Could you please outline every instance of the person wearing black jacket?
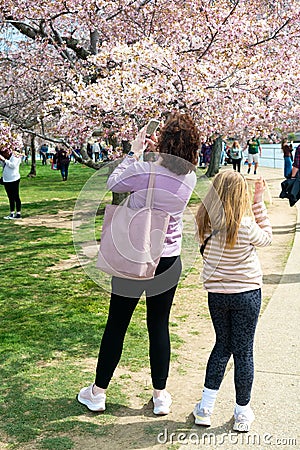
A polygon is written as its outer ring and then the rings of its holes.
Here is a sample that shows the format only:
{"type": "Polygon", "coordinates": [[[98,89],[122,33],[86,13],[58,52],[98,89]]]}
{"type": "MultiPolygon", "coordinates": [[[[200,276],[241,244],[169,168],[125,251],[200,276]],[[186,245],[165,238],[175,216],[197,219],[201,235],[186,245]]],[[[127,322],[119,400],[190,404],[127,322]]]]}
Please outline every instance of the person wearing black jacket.
{"type": "Polygon", "coordinates": [[[291,177],[294,178],[297,174],[299,177],[300,161],[300,143],[296,149],[293,162],[292,169],[291,177]]]}
{"type": "Polygon", "coordinates": [[[299,174],[300,164],[300,145],[297,146],[294,158],[291,175],[291,178],[286,180],[281,183],[282,190],[279,196],[281,198],[288,198],[290,206],[293,206],[300,198],[300,178],[299,174]]]}
{"type": "Polygon", "coordinates": [[[62,179],[63,181],[67,181],[68,175],[68,171],[70,160],[69,152],[62,148],[58,150],[54,156],[53,161],[57,165],[57,169],[61,171],[62,179]]]}

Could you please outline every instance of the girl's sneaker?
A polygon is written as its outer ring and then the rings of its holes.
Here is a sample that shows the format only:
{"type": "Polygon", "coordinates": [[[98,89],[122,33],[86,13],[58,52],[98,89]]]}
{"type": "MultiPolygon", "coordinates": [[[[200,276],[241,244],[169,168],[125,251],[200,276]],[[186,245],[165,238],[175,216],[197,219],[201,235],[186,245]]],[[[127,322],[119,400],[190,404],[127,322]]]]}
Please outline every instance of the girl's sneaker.
{"type": "Polygon", "coordinates": [[[153,403],[154,407],[153,412],[156,415],[165,415],[169,414],[170,410],[170,407],[172,403],[171,395],[166,391],[163,394],[155,399],[153,395],[153,403]]]}
{"type": "Polygon", "coordinates": [[[78,401],[82,404],[86,406],[90,410],[95,412],[98,411],[103,411],[106,409],[105,402],[106,398],[106,394],[102,393],[95,395],[94,395],[92,390],[94,383],[89,386],[81,389],[78,395],[78,401]]]}
{"type": "Polygon", "coordinates": [[[253,412],[251,408],[246,412],[244,413],[237,413],[235,409],[234,413],[234,417],[235,421],[234,422],[233,429],[234,431],[245,432],[249,432],[250,430],[251,425],[254,420],[255,417],[253,412]]]}
{"type": "Polygon", "coordinates": [[[201,402],[198,402],[195,406],[193,413],[193,414],[195,418],[195,424],[198,425],[209,427],[211,424],[211,411],[206,408],[200,408],[200,406],[201,402]]]}

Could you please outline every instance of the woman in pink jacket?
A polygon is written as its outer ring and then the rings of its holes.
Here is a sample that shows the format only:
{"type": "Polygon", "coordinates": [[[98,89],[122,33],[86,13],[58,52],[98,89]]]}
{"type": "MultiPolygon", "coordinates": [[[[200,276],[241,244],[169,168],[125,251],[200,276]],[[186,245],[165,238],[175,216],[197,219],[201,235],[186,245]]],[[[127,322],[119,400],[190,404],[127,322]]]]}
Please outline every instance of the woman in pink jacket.
{"type": "MultiPolygon", "coordinates": [[[[78,401],[93,411],[103,411],[105,407],[106,391],[121,356],[125,335],[133,313],[143,292],[146,292],[147,322],[149,341],[149,351],[153,392],[154,414],[163,415],[169,413],[172,400],[166,388],[170,359],[169,315],[181,271],[181,262],[180,257],[182,238],[182,220],[184,212],[196,183],[195,167],[198,159],[199,133],[192,118],[186,114],[176,113],[170,116],[160,133],[156,149],[158,158],[155,163],[140,161],[140,157],[143,153],[143,141],[139,147],[137,139],[133,148],[135,154],[124,158],[108,179],[108,189],[118,193],[131,192],[129,206],[135,209],[144,207],[151,168],[151,164],[155,165],[155,180],[153,202],[153,208],[167,212],[170,217],[162,254],[153,280],[137,281],[113,277],[109,314],[105,330],[102,338],[96,371],[95,382],[79,392],[78,401]]],[[[148,145],[156,145],[148,139],[148,145]]]]}

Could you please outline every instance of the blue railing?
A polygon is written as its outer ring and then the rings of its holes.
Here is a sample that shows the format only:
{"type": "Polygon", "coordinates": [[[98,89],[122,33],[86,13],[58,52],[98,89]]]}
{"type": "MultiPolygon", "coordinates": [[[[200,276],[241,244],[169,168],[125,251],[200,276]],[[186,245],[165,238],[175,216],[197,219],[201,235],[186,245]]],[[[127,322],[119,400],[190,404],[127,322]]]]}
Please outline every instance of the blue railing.
{"type": "Polygon", "coordinates": [[[262,151],[260,159],[260,165],[266,167],[279,168],[283,168],[284,166],[284,162],[283,155],[280,144],[262,144],[261,147],[262,147],[262,151]]]}

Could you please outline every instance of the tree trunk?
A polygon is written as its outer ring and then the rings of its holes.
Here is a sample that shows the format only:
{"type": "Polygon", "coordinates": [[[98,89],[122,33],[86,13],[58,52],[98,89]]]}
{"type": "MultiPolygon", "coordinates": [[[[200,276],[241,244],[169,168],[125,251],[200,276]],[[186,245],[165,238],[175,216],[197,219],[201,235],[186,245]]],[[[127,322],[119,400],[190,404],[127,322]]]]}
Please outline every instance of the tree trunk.
{"type": "Polygon", "coordinates": [[[36,175],[36,156],[35,139],[36,135],[31,135],[30,145],[31,151],[31,169],[28,175],[28,177],[35,177],[36,175]]]}
{"type": "Polygon", "coordinates": [[[208,177],[212,177],[216,175],[219,171],[221,154],[222,150],[222,136],[219,136],[214,140],[212,150],[211,158],[208,169],[206,173],[207,178],[208,177]]]}
{"type": "MultiPolygon", "coordinates": [[[[130,194],[128,193],[120,193],[112,192],[112,204],[114,205],[118,205],[130,194]]],[[[114,161],[114,163],[111,163],[109,166],[108,177],[113,172],[116,167],[120,162],[121,161],[114,161]]]]}
{"type": "Polygon", "coordinates": [[[90,31],[90,51],[92,55],[97,55],[98,51],[99,39],[99,32],[96,30],[92,30],[94,31],[90,31]]]}
{"type": "Polygon", "coordinates": [[[110,135],[108,138],[108,142],[110,146],[111,144],[114,149],[117,147],[118,143],[118,141],[116,135],[110,135]]]}
{"type": "Polygon", "coordinates": [[[129,193],[120,193],[112,192],[113,195],[112,202],[113,205],[118,205],[122,202],[128,197],[129,193]]]}
{"type": "Polygon", "coordinates": [[[129,153],[131,148],[131,144],[129,140],[122,140],[122,146],[123,152],[127,154],[129,153]]]}

